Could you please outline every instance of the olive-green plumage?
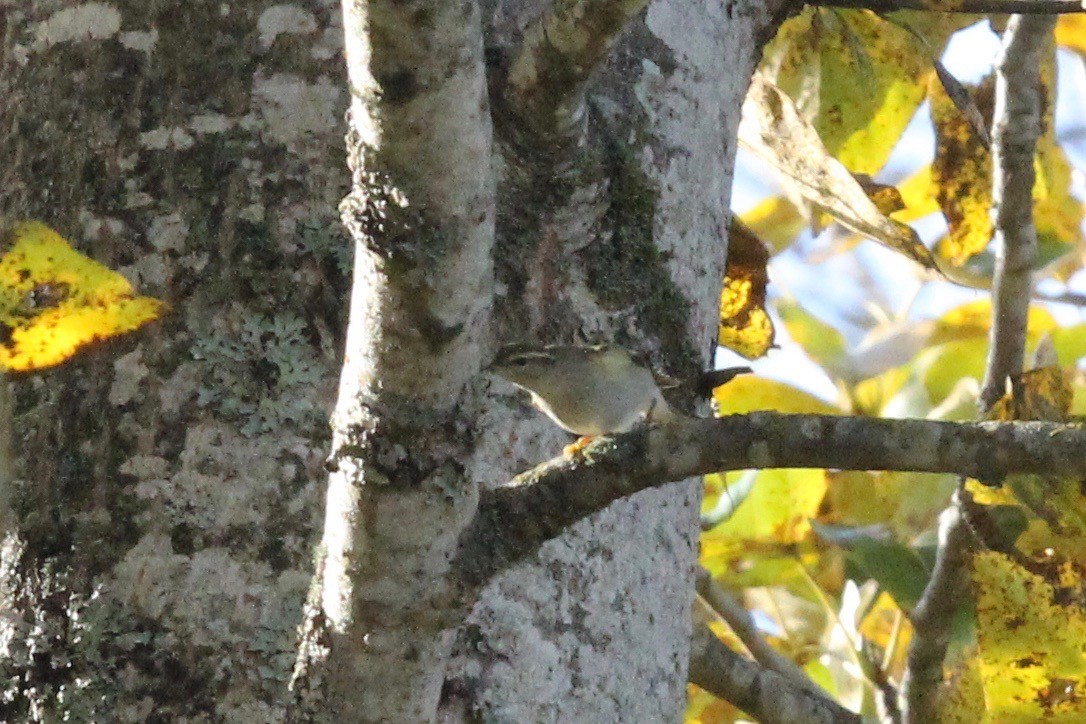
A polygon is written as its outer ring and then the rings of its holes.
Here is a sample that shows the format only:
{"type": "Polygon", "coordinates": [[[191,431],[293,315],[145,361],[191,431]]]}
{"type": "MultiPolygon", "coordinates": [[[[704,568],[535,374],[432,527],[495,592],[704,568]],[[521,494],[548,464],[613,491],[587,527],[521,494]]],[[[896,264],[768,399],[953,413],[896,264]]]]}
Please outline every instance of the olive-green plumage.
{"type": "Polygon", "coordinates": [[[628,431],[640,422],[662,423],[673,417],[674,413],[664,399],[651,371],[637,363],[626,350],[613,347],[550,346],[533,349],[512,347],[502,351],[491,370],[531,393],[534,404],[565,430],[584,436],[594,436],[628,431]]]}

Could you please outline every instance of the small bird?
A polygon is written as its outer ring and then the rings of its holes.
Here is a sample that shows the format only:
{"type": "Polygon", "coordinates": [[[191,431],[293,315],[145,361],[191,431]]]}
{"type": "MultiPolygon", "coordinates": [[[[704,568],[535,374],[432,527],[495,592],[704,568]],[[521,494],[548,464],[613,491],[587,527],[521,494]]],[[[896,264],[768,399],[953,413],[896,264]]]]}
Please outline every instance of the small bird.
{"type": "MultiPolygon", "coordinates": [[[[520,345],[511,345],[502,349],[490,370],[531,393],[533,404],[565,430],[584,437],[589,437],[628,431],[641,422],[663,424],[677,416],[662,395],[657,379],[648,368],[638,363],[626,349],[612,346],[567,346],[559,345],[531,348],[520,345]]],[[[706,373],[698,382],[699,392],[719,386],[736,375],[751,371],[746,366],[706,373]]]]}

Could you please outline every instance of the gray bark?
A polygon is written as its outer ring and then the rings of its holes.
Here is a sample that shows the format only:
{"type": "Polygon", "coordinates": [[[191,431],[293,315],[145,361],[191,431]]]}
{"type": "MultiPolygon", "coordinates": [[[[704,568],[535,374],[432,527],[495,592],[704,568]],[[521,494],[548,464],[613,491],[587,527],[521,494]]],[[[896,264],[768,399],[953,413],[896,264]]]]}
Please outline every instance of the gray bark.
{"type": "Polygon", "coordinates": [[[449,610],[456,589],[446,570],[459,533],[476,502],[471,433],[480,400],[473,384],[484,361],[493,285],[494,182],[480,15],[473,3],[349,2],[344,4],[348,69],[352,92],[349,150],[354,177],[352,194],[343,202],[344,219],[357,243],[350,321],[336,414],[320,566],[312,594],[294,687],[300,697],[294,717],[323,721],[427,721],[436,713],[452,638],[449,610]]]}
{"type": "Polygon", "coordinates": [[[0,719],[7,721],[276,721],[285,710],[297,628],[310,578],[328,444],[327,417],[333,400],[347,279],[336,263],[351,252],[334,208],[350,181],[343,163],[342,119],[347,103],[338,5],[318,0],[276,7],[264,2],[0,2],[3,39],[0,102],[0,216],[37,219],[55,227],[81,251],[128,276],[142,292],[167,300],[173,312],[148,329],[93,350],[55,370],[13,378],[15,462],[11,495],[19,536],[3,548],[0,630],[4,648],[0,719]]]}
{"type": "MultiPolygon", "coordinates": [[[[514,139],[535,149],[517,154],[508,165],[519,175],[507,178],[505,210],[499,209],[499,248],[516,253],[499,270],[511,292],[497,307],[503,340],[573,341],[579,336],[624,344],[649,354],[661,366],[679,376],[707,363],[715,332],[723,267],[735,130],[746,82],[754,62],[754,37],[764,20],[751,5],[737,10],[733,21],[723,3],[656,2],[627,32],[612,58],[588,88],[589,128],[577,146],[545,135],[514,139]],[[517,184],[524,176],[578,183],[569,195],[557,188],[548,204],[535,201],[536,183],[517,184]],[[532,306],[522,315],[515,289],[522,278],[532,306]],[[538,155],[558,157],[550,167],[535,160],[538,155]],[[518,251],[519,235],[528,237],[529,248],[518,251]],[[533,328],[524,333],[522,319],[531,319],[533,328]]],[[[580,523],[486,588],[458,641],[444,708],[449,719],[464,719],[476,713],[502,721],[675,720],[684,707],[700,492],[698,481],[687,481],[631,497],[580,523]]],[[[501,407],[491,404],[482,441],[502,467],[481,479],[493,484],[556,453],[564,439],[538,416],[513,426],[508,415],[524,418],[523,401],[495,382],[501,407]]]]}

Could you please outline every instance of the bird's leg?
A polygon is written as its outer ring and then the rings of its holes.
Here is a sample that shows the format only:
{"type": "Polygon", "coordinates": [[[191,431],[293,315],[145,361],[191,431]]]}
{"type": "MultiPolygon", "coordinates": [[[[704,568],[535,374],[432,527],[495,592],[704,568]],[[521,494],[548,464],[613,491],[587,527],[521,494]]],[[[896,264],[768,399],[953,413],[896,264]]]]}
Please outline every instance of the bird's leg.
{"type": "Polygon", "coordinates": [[[563,454],[568,457],[580,457],[584,448],[594,440],[595,436],[580,436],[577,440],[563,448],[563,454]]]}

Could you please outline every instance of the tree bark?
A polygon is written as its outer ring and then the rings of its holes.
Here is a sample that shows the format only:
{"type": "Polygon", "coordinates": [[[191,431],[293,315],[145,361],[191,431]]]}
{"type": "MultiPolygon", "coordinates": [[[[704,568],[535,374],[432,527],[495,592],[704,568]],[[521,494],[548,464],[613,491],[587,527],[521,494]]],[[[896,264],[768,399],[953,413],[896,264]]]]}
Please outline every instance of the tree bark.
{"type": "Polygon", "coordinates": [[[428,721],[436,711],[452,640],[456,586],[446,572],[459,532],[478,499],[471,432],[480,398],[473,384],[484,361],[493,285],[494,182],[480,15],[473,2],[345,2],[348,70],[352,90],[349,148],[354,187],[342,206],[344,220],[356,241],[355,273],[345,358],[336,412],[320,566],[311,597],[294,685],[299,697],[294,717],[322,721],[428,721]]]}
{"type": "MultiPolygon", "coordinates": [[[[495,105],[497,146],[501,151],[496,272],[504,293],[497,297],[495,325],[500,341],[614,341],[650,355],[657,365],[679,376],[710,364],[719,311],[736,125],[760,39],[773,27],[764,4],[652,2],[640,20],[629,24],[607,63],[589,78],[581,107],[557,93],[570,117],[532,126],[506,124],[520,116],[517,98],[501,93],[495,105]]],[[[443,701],[443,715],[454,721],[480,716],[501,721],[675,720],[685,705],[694,570],[696,563],[700,482],[690,480],[632,496],[579,523],[486,587],[458,638],[443,701]]],[[[487,460],[484,489],[555,454],[566,439],[550,422],[528,411],[509,385],[495,379],[480,428],[476,456],[487,460]]],[[[498,15],[487,44],[518,59],[518,39],[498,15]]]]}
{"type": "Polygon", "coordinates": [[[338,5],[316,0],[290,5],[259,3],[31,0],[0,4],[3,38],[0,99],[0,213],[6,219],[37,219],[55,227],[85,254],[126,274],[142,292],[169,301],[173,313],[150,328],[82,355],[60,368],[12,380],[15,414],[12,501],[19,536],[7,541],[0,570],[0,636],[5,640],[0,718],[6,721],[274,721],[284,716],[298,624],[309,582],[328,445],[327,418],[334,395],[350,249],[334,209],[350,180],[343,165],[342,120],[347,101],[338,5]]]}

